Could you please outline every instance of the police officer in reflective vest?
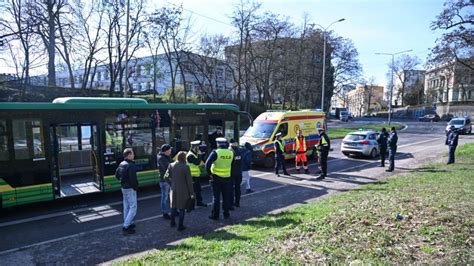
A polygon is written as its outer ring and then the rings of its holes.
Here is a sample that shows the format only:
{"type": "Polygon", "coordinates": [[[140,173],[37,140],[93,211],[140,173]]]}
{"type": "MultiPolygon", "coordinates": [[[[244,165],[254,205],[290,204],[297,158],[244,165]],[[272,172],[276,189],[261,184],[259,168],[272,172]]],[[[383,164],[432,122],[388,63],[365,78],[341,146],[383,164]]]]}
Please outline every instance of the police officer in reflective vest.
{"type": "Polygon", "coordinates": [[[307,174],[309,170],[308,169],[307,158],[306,154],[307,150],[305,137],[302,135],[302,131],[301,128],[298,132],[297,136],[295,137],[294,142],[293,149],[296,154],[296,158],[295,160],[297,173],[299,174],[300,172],[300,161],[302,165],[303,163],[303,168],[306,174],[307,174]]]}
{"type": "Polygon", "coordinates": [[[211,172],[211,180],[213,196],[213,209],[209,218],[215,220],[219,220],[220,199],[222,194],[223,204],[223,215],[226,219],[230,217],[229,209],[230,207],[230,199],[232,186],[231,177],[231,168],[234,157],[234,154],[232,150],[227,149],[228,145],[226,138],[217,138],[216,141],[218,148],[212,151],[206,162],[206,168],[209,174],[211,172]]]}
{"type": "Polygon", "coordinates": [[[284,156],[285,152],[284,145],[281,139],[282,133],[280,132],[276,134],[276,140],[274,141],[275,157],[275,173],[277,176],[281,176],[279,174],[279,170],[280,166],[282,167],[284,175],[289,175],[287,172],[285,164],[285,158],[284,156]]]}
{"type": "Polygon", "coordinates": [[[319,128],[320,141],[318,145],[317,144],[317,149],[319,152],[319,158],[321,169],[321,175],[316,178],[318,180],[326,179],[325,178],[327,175],[327,163],[328,155],[330,148],[330,142],[329,138],[325,132],[324,128],[319,128]]]}
{"type": "Polygon", "coordinates": [[[203,155],[198,148],[202,141],[197,140],[191,142],[190,150],[187,154],[186,158],[188,167],[190,167],[191,175],[193,179],[193,188],[195,193],[196,199],[196,205],[204,207],[208,206],[203,201],[201,193],[200,174],[201,176],[200,166],[203,161],[203,155]]]}

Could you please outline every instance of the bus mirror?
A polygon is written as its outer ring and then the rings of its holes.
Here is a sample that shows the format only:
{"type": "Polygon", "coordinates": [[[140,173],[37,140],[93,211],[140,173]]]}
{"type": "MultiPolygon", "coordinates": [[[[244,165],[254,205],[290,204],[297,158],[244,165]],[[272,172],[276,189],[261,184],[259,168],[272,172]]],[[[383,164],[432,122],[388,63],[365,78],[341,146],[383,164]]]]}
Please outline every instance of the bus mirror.
{"type": "Polygon", "coordinates": [[[244,115],[248,118],[250,123],[249,122],[250,126],[253,126],[253,119],[250,113],[248,112],[242,111],[238,112],[242,115],[244,115]]]}

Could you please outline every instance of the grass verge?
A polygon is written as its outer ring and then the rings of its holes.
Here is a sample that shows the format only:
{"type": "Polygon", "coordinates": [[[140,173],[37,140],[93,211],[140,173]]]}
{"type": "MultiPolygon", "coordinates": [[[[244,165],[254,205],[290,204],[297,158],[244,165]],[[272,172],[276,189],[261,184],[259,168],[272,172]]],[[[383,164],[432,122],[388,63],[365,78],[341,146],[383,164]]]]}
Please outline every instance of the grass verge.
{"type": "Polygon", "coordinates": [[[267,215],[200,236],[191,237],[175,247],[151,252],[142,257],[123,262],[123,264],[286,264],[342,263],[389,263],[402,264],[411,263],[448,264],[473,264],[473,246],[474,236],[474,142],[460,147],[457,153],[457,161],[455,165],[431,164],[418,168],[411,173],[393,177],[346,192],[333,195],[316,202],[304,205],[273,215],[267,215]]]}
{"type": "Polygon", "coordinates": [[[381,124],[376,124],[364,125],[356,127],[338,128],[329,128],[328,134],[331,139],[338,138],[343,138],[348,134],[354,131],[356,131],[362,128],[365,129],[372,129],[378,131],[380,131],[384,126],[389,132],[389,128],[392,126],[394,126],[397,130],[401,129],[405,126],[404,125],[397,123],[392,123],[391,126],[386,125],[388,124],[379,123],[381,124]]]}

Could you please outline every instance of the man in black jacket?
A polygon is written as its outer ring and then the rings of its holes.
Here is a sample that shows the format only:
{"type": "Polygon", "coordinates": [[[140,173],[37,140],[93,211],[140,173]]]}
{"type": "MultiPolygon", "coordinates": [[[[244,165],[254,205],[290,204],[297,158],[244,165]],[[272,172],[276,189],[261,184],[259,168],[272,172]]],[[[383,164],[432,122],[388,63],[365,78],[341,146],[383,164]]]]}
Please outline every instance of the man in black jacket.
{"type": "Polygon", "coordinates": [[[241,152],[239,148],[239,143],[233,139],[230,140],[230,145],[229,149],[234,152],[234,159],[232,163],[231,172],[231,180],[232,184],[231,195],[230,199],[231,205],[230,210],[232,210],[236,207],[240,207],[241,190],[242,176],[242,159],[241,152]]]}
{"type": "Polygon", "coordinates": [[[391,132],[389,136],[387,141],[389,150],[389,159],[390,163],[389,168],[385,171],[390,172],[394,171],[395,163],[395,156],[397,148],[398,138],[397,133],[395,127],[391,127],[391,132]]]}
{"type": "Polygon", "coordinates": [[[381,165],[379,166],[384,167],[385,165],[385,161],[387,150],[387,144],[388,134],[385,128],[382,128],[381,131],[382,132],[378,135],[377,140],[379,146],[380,152],[381,165]]]}
{"type": "Polygon", "coordinates": [[[124,161],[120,163],[120,164],[116,170],[116,177],[121,183],[121,188],[123,196],[123,208],[124,222],[122,230],[126,234],[131,234],[135,233],[135,225],[133,224],[133,220],[136,214],[137,210],[137,196],[136,191],[138,187],[138,181],[137,179],[135,165],[133,161],[134,157],[134,151],[130,148],[126,148],[123,152],[124,161]]]}
{"type": "Polygon", "coordinates": [[[161,202],[161,207],[163,218],[167,219],[171,219],[170,213],[171,209],[170,208],[169,199],[170,183],[166,182],[164,177],[169,165],[172,161],[171,156],[172,149],[170,145],[164,143],[161,147],[161,151],[158,156],[157,160],[158,162],[157,164],[160,175],[160,180],[161,202]]]}
{"type": "Polygon", "coordinates": [[[449,148],[448,152],[449,151],[448,163],[446,164],[451,164],[455,163],[455,151],[458,144],[458,139],[459,133],[456,131],[455,126],[452,125],[450,128],[446,137],[446,146],[447,144],[449,148]]]}

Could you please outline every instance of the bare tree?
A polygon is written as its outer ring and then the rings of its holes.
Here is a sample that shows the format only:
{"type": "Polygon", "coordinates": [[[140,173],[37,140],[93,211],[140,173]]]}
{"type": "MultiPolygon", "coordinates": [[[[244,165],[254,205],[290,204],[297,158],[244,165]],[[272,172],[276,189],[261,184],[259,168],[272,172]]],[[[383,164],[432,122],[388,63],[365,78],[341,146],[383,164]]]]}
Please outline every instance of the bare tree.
{"type": "Polygon", "coordinates": [[[131,25],[129,31],[128,40],[126,39],[125,28],[126,13],[124,3],[117,1],[104,1],[103,8],[105,8],[105,25],[104,29],[106,33],[107,50],[108,58],[108,71],[111,83],[109,90],[109,94],[111,97],[114,93],[118,82],[121,96],[122,94],[123,96],[124,86],[123,80],[128,81],[132,71],[131,70],[128,77],[124,77],[125,69],[123,62],[134,57],[135,52],[145,44],[141,40],[141,39],[147,17],[144,11],[145,0],[134,0],[131,2],[130,13],[130,17],[131,25]],[[128,47],[129,49],[128,58],[125,58],[126,53],[125,44],[129,43],[128,47]]]}
{"type": "Polygon", "coordinates": [[[333,94],[337,97],[344,98],[344,89],[350,87],[355,87],[355,85],[361,81],[362,67],[359,61],[358,56],[359,55],[357,50],[350,39],[348,39],[336,36],[331,36],[330,41],[333,48],[332,60],[332,64],[334,68],[334,92],[333,94]]]}
{"type": "Polygon", "coordinates": [[[389,66],[393,69],[394,74],[399,82],[399,85],[397,89],[397,93],[396,98],[400,99],[401,103],[401,106],[404,106],[406,100],[404,95],[408,92],[408,89],[412,88],[415,84],[415,79],[420,72],[415,69],[420,65],[420,61],[418,57],[414,56],[407,55],[403,55],[395,61],[393,66],[389,66]]]}
{"type": "Polygon", "coordinates": [[[35,38],[33,30],[35,23],[28,14],[28,7],[29,9],[28,1],[16,0],[10,0],[5,3],[4,10],[5,11],[4,16],[0,20],[0,24],[3,29],[4,36],[7,35],[9,43],[17,39],[20,43],[22,56],[20,56],[14,52],[11,43],[8,44],[9,49],[16,68],[17,74],[22,82],[29,85],[30,79],[30,73],[32,60],[30,59],[32,50],[35,44],[35,38]],[[19,59],[23,62],[18,62],[19,59]]]}
{"type": "Polygon", "coordinates": [[[82,80],[81,85],[81,89],[91,88],[95,85],[93,83],[97,67],[97,66],[104,61],[98,59],[100,52],[106,49],[105,37],[103,30],[106,11],[101,0],[86,2],[83,0],[77,0],[73,3],[76,5],[72,8],[72,15],[77,22],[77,38],[80,38],[80,42],[77,43],[77,49],[82,59],[85,58],[81,64],[83,68],[82,80]]]}
{"type": "Polygon", "coordinates": [[[55,64],[56,56],[56,43],[57,37],[56,35],[58,27],[58,18],[63,15],[62,11],[67,7],[67,0],[46,0],[44,1],[34,1],[30,3],[30,15],[34,20],[38,22],[36,31],[43,41],[43,43],[48,55],[48,86],[56,87],[56,68],[55,64]]]}
{"type": "Polygon", "coordinates": [[[236,82],[237,84],[237,99],[241,101],[241,94],[242,90],[245,90],[245,102],[244,109],[248,111],[250,106],[251,88],[251,64],[252,58],[251,53],[253,37],[255,26],[258,20],[258,16],[257,14],[260,8],[261,4],[250,0],[240,0],[240,2],[236,5],[231,18],[231,24],[237,28],[237,51],[235,60],[236,64],[237,78],[236,82]]]}
{"type": "Polygon", "coordinates": [[[185,72],[183,68],[183,58],[185,55],[187,38],[190,31],[190,25],[189,20],[185,21],[182,17],[182,6],[178,7],[168,8],[164,7],[155,11],[150,17],[149,21],[151,22],[152,27],[160,27],[160,31],[154,33],[159,35],[155,37],[160,40],[160,44],[165,53],[169,70],[171,81],[171,86],[170,101],[175,102],[176,100],[176,96],[174,92],[176,86],[177,76],[180,73],[184,88],[184,101],[187,102],[187,90],[185,76],[185,72]]]}
{"type": "Polygon", "coordinates": [[[198,93],[205,101],[218,101],[225,100],[232,92],[235,88],[229,84],[234,80],[234,73],[231,62],[225,58],[225,49],[229,44],[229,38],[225,37],[222,35],[216,35],[214,36],[202,36],[197,52],[197,53],[186,52],[186,57],[183,66],[185,71],[192,74],[197,84],[198,93]]]}
{"type": "Polygon", "coordinates": [[[474,0],[447,0],[444,4],[444,9],[431,24],[431,29],[434,31],[438,30],[443,31],[442,37],[437,40],[435,47],[432,48],[429,57],[429,63],[432,65],[441,65],[452,62],[454,60],[462,64],[468,68],[474,71],[474,65],[472,60],[470,60],[474,55],[474,0]]]}

